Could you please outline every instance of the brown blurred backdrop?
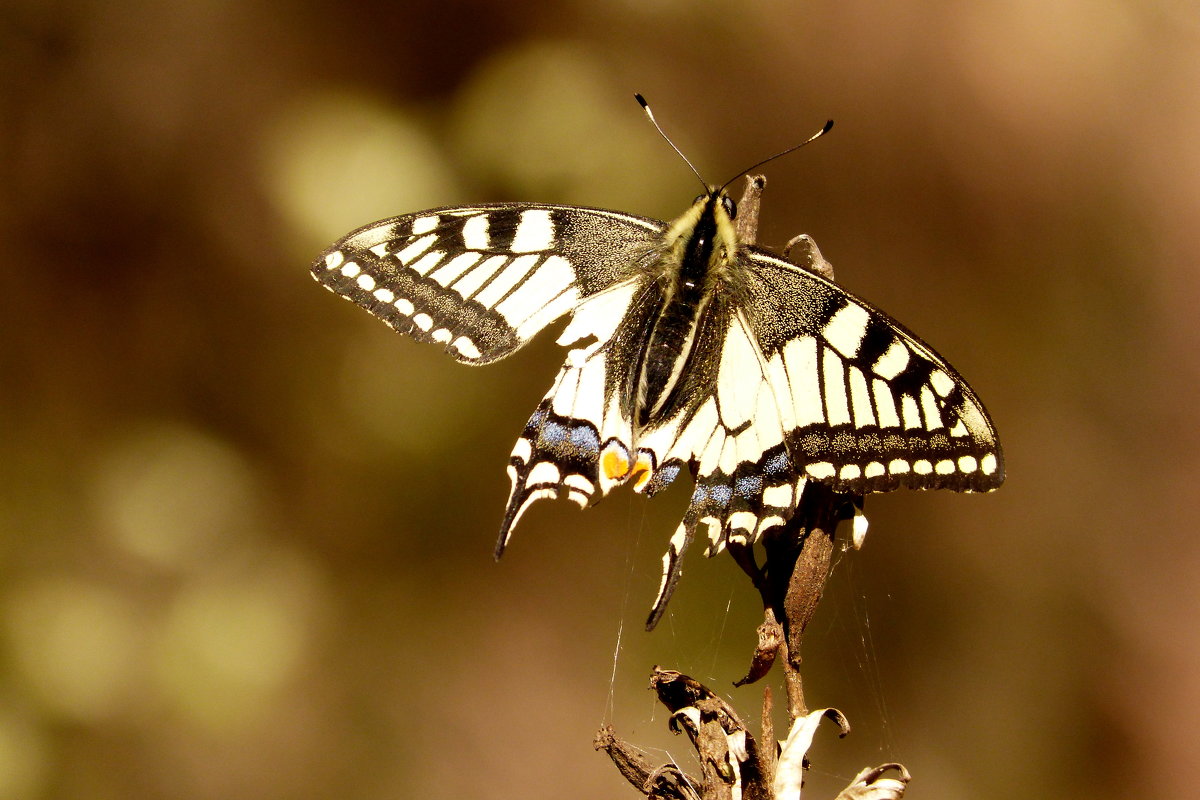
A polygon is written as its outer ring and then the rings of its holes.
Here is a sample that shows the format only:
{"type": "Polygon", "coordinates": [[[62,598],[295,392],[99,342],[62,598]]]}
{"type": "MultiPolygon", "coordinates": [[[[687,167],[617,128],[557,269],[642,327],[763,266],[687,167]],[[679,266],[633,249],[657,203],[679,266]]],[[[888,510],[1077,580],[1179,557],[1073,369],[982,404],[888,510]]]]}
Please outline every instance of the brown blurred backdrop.
{"type": "MultiPolygon", "coordinates": [[[[903,493],[870,499],[866,549],[843,557],[806,649],[810,701],[843,708],[857,728],[849,740],[817,739],[812,797],[829,796],[862,766],[896,758],[914,771],[911,798],[1192,797],[1200,759],[1200,539],[1196,533],[1200,150],[1200,11],[1185,0],[1005,0],[1001,2],[372,2],[6,2],[0,24],[0,798],[522,798],[636,796],[589,741],[606,719],[658,761],[686,755],[644,686],[657,662],[725,687],[744,670],[760,611],[730,559],[691,556],[668,618],[653,635],[640,631],[666,543],[690,491],[682,487],[650,502],[622,490],[591,511],[545,502],[529,513],[500,566],[489,557],[507,488],[508,449],[561,361],[550,335],[499,366],[474,371],[400,337],[309,280],[307,263],[336,236],[378,217],[454,202],[515,199],[580,202],[670,219],[697,193],[695,181],[642,118],[631,93],[644,92],[668,131],[712,182],[837,120],[832,136],[769,167],[761,239],[771,246],[810,232],[846,285],[906,322],[961,369],[988,404],[1007,448],[1009,483],[993,496],[903,493]]],[[[751,717],[757,688],[729,695],[751,717]]]]}

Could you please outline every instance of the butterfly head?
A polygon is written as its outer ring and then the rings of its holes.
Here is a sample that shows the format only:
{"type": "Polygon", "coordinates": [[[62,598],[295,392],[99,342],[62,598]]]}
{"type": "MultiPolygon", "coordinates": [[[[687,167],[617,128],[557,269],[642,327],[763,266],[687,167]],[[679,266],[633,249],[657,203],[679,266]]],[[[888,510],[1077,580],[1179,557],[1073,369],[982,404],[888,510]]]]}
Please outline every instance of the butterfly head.
{"type": "Polygon", "coordinates": [[[695,199],[694,204],[706,204],[711,203],[722,211],[731,223],[737,217],[737,205],[724,189],[713,187],[705,194],[700,195],[695,199]]]}
{"type": "Polygon", "coordinates": [[[722,188],[713,187],[707,192],[697,197],[690,208],[672,223],[665,237],[665,242],[673,263],[701,268],[711,276],[726,266],[732,259],[739,244],[734,223],[737,212],[736,204],[722,188]]]}

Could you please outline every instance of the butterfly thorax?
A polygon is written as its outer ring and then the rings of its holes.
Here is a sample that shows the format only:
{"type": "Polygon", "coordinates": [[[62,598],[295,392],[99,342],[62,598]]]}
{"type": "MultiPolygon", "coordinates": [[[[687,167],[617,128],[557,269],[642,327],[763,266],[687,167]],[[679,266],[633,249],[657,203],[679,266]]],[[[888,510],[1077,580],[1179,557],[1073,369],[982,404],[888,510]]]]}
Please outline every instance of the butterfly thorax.
{"type": "Polygon", "coordinates": [[[723,193],[713,190],[696,200],[692,207],[673,223],[664,240],[665,249],[661,271],[657,278],[661,301],[643,350],[636,392],[637,424],[644,427],[669,417],[677,407],[689,399],[679,396],[681,377],[686,374],[702,321],[738,243],[729,210],[733,208],[723,193]]]}

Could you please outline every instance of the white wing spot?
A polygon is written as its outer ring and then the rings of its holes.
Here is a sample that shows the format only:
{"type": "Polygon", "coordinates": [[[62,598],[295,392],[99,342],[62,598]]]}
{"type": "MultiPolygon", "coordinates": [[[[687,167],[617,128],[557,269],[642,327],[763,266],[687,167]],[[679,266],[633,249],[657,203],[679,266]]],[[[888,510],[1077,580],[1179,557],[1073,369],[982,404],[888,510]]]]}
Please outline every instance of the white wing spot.
{"type": "Polygon", "coordinates": [[[827,349],[823,351],[822,364],[822,372],[827,418],[829,425],[847,424],[851,422],[851,411],[846,392],[844,363],[833,350],[827,349]]]}
{"type": "Polygon", "coordinates": [[[652,608],[658,608],[665,595],[671,574],[671,567],[678,555],[686,534],[686,527],[682,522],[671,538],[667,550],[663,555],[662,560],[663,569],[659,588],[652,608]]]}
{"type": "Polygon", "coordinates": [[[469,218],[463,226],[462,233],[466,247],[475,250],[487,250],[490,245],[490,238],[488,232],[488,218],[486,214],[480,214],[469,218]]]}
{"type": "Polygon", "coordinates": [[[720,469],[728,475],[733,475],[738,463],[737,444],[736,437],[726,437],[723,443],[721,452],[718,463],[720,469]]]}
{"type": "Polygon", "coordinates": [[[885,353],[875,362],[872,368],[875,373],[886,380],[892,380],[904,370],[908,363],[910,355],[908,350],[899,339],[895,339],[885,353]]]}
{"type": "Polygon", "coordinates": [[[606,396],[604,392],[604,357],[598,356],[595,361],[588,363],[581,368],[572,366],[569,371],[565,369],[559,382],[552,391],[552,404],[556,411],[568,416],[596,420],[604,420],[603,404],[606,396]]]}
{"type": "Polygon", "coordinates": [[[535,254],[518,256],[514,259],[500,271],[491,282],[478,293],[474,299],[486,307],[491,308],[509,293],[515,285],[524,278],[531,267],[541,258],[535,254]]]}
{"type": "Polygon", "coordinates": [[[433,321],[429,314],[423,313],[416,314],[413,318],[414,325],[421,330],[428,332],[432,327],[433,321]]]}
{"type": "Polygon", "coordinates": [[[465,357],[471,359],[478,359],[481,354],[474,342],[466,336],[460,336],[453,342],[452,347],[465,357]]]}
{"type": "Polygon", "coordinates": [[[996,457],[994,454],[988,453],[980,461],[980,470],[986,475],[992,475],[997,471],[998,465],[996,457]]]}
{"type": "Polygon", "coordinates": [[[539,331],[552,320],[556,319],[577,306],[580,300],[578,289],[572,286],[556,299],[537,310],[524,321],[517,325],[516,332],[519,338],[528,339],[539,331]]]}
{"type": "Polygon", "coordinates": [[[402,263],[407,265],[411,261],[418,257],[434,244],[437,238],[435,235],[428,235],[415,240],[408,245],[396,254],[396,258],[402,263]]]}
{"type": "Polygon", "coordinates": [[[546,461],[540,461],[533,466],[527,478],[526,486],[533,486],[544,484],[557,485],[561,480],[561,474],[559,470],[553,463],[546,461]]]}
{"type": "Polygon", "coordinates": [[[967,455],[959,458],[958,461],[958,467],[961,472],[968,474],[975,472],[978,468],[978,462],[973,456],[967,455]]]}
{"type": "Polygon", "coordinates": [[[589,355],[612,338],[622,319],[624,311],[638,287],[634,282],[621,284],[592,296],[578,306],[575,310],[570,321],[556,340],[556,344],[563,346],[570,346],[590,336],[594,336],[596,340],[587,349],[585,355],[589,355]]]}
{"type": "MultiPolygon", "coordinates": [[[[453,285],[453,289],[465,298],[470,298],[499,269],[508,261],[508,257],[504,255],[494,255],[472,268],[453,285]]],[[[456,257],[461,259],[465,254],[456,257]]]]}
{"type": "Polygon", "coordinates": [[[839,473],[840,480],[853,480],[859,478],[862,474],[859,466],[853,464],[843,465],[839,473]]]}
{"type": "Polygon", "coordinates": [[[833,464],[829,462],[816,462],[806,466],[806,473],[812,477],[819,480],[833,477],[837,472],[833,464]]]}
{"type": "Polygon", "coordinates": [[[915,399],[912,395],[905,394],[902,398],[902,411],[905,429],[918,429],[922,427],[919,409],[915,399]]]}
{"type": "Polygon", "coordinates": [[[934,468],[938,475],[949,475],[954,473],[956,469],[955,461],[946,459],[938,461],[934,468]]]}
{"type": "Polygon", "coordinates": [[[710,552],[714,546],[718,552],[725,547],[720,540],[721,526],[720,521],[715,517],[711,516],[707,516],[699,519],[699,524],[705,524],[708,528],[707,535],[711,543],[710,548],[710,552]]]}
{"type": "Polygon", "coordinates": [[[563,483],[569,487],[577,490],[587,495],[591,495],[595,490],[594,484],[584,476],[577,473],[572,473],[567,475],[563,479],[563,483]]]}
{"type": "Polygon", "coordinates": [[[326,255],[325,259],[326,269],[331,270],[336,269],[344,260],[344,254],[340,251],[335,251],[326,255]]]}
{"type": "Polygon", "coordinates": [[[369,248],[369,251],[382,259],[388,255],[388,244],[386,241],[369,248]]]}
{"type": "Polygon", "coordinates": [[[376,283],[372,276],[364,272],[359,275],[356,282],[361,289],[369,292],[375,289],[376,283]]]}
{"type": "Polygon", "coordinates": [[[918,474],[923,475],[927,475],[933,472],[933,465],[927,460],[921,459],[913,462],[913,471],[918,474]]]}
{"type": "Polygon", "coordinates": [[[735,319],[728,329],[722,349],[721,359],[716,378],[718,399],[724,423],[731,428],[753,418],[757,403],[757,393],[760,383],[757,379],[760,374],[755,346],[739,319],[735,319]]]}
{"type": "Polygon", "coordinates": [[[430,215],[415,219],[412,224],[412,233],[416,235],[426,234],[436,229],[440,221],[438,215],[430,215]]]}
{"type": "Polygon", "coordinates": [[[452,333],[447,328],[438,328],[432,332],[431,337],[433,341],[444,344],[449,343],[453,337],[452,333]]]}
{"type": "Polygon", "coordinates": [[[866,333],[866,329],[870,316],[866,309],[852,303],[845,306],[833,315],[823,330],[823,336],[837,351],[847,358],[854,358],[866,333]]]}
{"type": "Polygon", "coordinates": [[[766,488],[763,493],[763,504],[766,506],[791,509],[792,505],[792,498],[793,496],[791,483],[777,486],[771,486],[766,488]]]}
{"type": "Polygon", "coordinates": [[[746,537],[752,536],[759,518],[753,513],[748,511],[738,511],[729,516],[729,526],[731,530],[737,529],[743,531],[746,537]]]}
{"type": "MultiPolygon", "coordinates": [[[[494,306],[496,311],[501,314],[512,327],[519,327],[528,320],[536,318],[540,321],[548,321],[540,314],[548,304],[553,306],[552,310],[545,313],[557,316],[574,306],[578,298],[577,292],[571,300],[561,300],[574,277],[574,273],[563,259],[549,258],[506,298],[494,306]]],[[[520,258],[532,258],[535,256],[524,256],[520,258]]],[[[482,298],[486,291],[480,294],[482,298]]]]}
{"type": "Polygon", "coordinates": [[[877,424],[871,403],[871,396],[866,377],[861,370],[856,367],[851,367],[849,371],[851,396],[854,419],[854,423],[858,428],[877,424]]]}
{"type": "Polygon", "coordinates": [[[527,439],[523,437],[518,439],[514,446],[511,457],[516,459],[522,463],[527,463],[532,453],[532,443],[527,439]]]}
{"type": "Polygon", "coordinates": [[[801,427],[826,422],[825,412],[822,405],[819,385],[820,375],[817,359],[817,340],[812,337],[802,337],[788,342],[783,349],[783,358],[794,407],[796,425],[801,427]]]}
{"type": "Polygon", "coordinates": [[[551,248],[554,240],[554,229],[549,210],[545,209],[533,209],[522,212],[511,247],[512,252],[521,253],[542,252],[551,248]]]}
{"type": "Polygon", "coordinates": [[[344,264],[340,271],[343,276],[347,278],[355,278],[362,270],[356,262],[351,261],[344,264]]]}
{"type": "Polygon", "coordinates": [[[398,311],[403,315],[407,316],[413,314],[415,307],[412,302],[405,298],[398,298],[393,304],[398,311]]]}
{"type": "Polygon", "coordinates": [[[910,471],[910,467],[907,461],[900,459],[895,459],[890,462],[888,466],[889,472],[894,475],[905,474],[910,471]]]}
{"type": "Polygon", "coordinates": [[[463,252],[442,264],[435,270],[430,273],[428,277],[442,285],[448,287],[466,271],[482,258],[481,254],[474,252],[463,252]]]}
{"type": "Polygon", "coordinates": [[[940,412],[937,406],[933,390],[928,386],[921,387],[921,403],[926,422],[925,426],[927,430],[934,430],[943,427],[940,412]]]}
{"type": "Polygon", "coordinates": [[[869,462],[863,470],[864,477],[871,478],[882,476],[886,473],[886,467],[880,462],[869,462]]]}
{"type": "Polygon", "coordinates": [[[878,413],[878,420],[880,428],[900,428],[901,424],[895,404],[895,400],[890,388],[883,380],[875,379],[873,383],[873,392],[878,413]]]}
{"type": "Polygon", "coordinates": [[[408,267],[422,276],[428,273],[445,257],[446,253],[442,251],[432,251],[423,256],[415,263],[408,267]]]}
{"type": "Polygon", "coordinates": [[[768,391],[764,392],[767,397],[767,401],[776,403],[781,432],[790,431],[797,427],[796,421],[795,400],[784,362],[784,356],[782,351],[778,351],[768,359],[764,372],[767,377],[768,391]]]}
{"type": "Polygon", "coordinates": [[[572,285],[557,298],[543,306],[518,325],[516,331],[519,338],[526,339],[531,337],[551,321],[556,319],[577,306],[580,300],[579,290],[572,285]]]}
{"type": "MultiPolygon", "coordinates": [[[[795,427],[790,420],[786,427],[781,417],[781,406],[790,406],[790,397],[783,397],[778,394],[775,387],[769,381],[760,383],[757,393],[757,408],[755,414],[755,429],[757,433],[758,447],[764,451],[782,444],[786,433],[795,427]]],[[[753,455],[753,460],[759,460],[762,454],[753,455]]]]}
{"type": "Polygon", "coordinates": [[[855,513],[852,525],[852,542],[855,550],[861,550],[869,525],[868,521],[864,514],[860,513],[855,513]]]}
{"type": "Polygon", "coordinates": [[[974,402],[964,402],[955,408],[955,412],[958,418],[966,428],[972,431],[985,440],[994,443],[994,437],[980,407],[974,402]]]}
{"type": "Polygon", "coordinates": [[[717,469],[725,437],[722,435],[712,435],[699,457],[699,473],[703,475],[709,475],[717,469]]]}
{"type": "Polygon", "coordinates": [[[955,385],[954,381],[943,370],[934,370],[930,375],[930,383],[939,396],[944,398],[949,395],[955,385]]]}
{"type": "Polygon", "coordinates": [[[374,291],[373,296],[379,301],[385,303],[392,303],[395,299],[395,295],[390,289],[384,288],[380,288],[374,291]]]}

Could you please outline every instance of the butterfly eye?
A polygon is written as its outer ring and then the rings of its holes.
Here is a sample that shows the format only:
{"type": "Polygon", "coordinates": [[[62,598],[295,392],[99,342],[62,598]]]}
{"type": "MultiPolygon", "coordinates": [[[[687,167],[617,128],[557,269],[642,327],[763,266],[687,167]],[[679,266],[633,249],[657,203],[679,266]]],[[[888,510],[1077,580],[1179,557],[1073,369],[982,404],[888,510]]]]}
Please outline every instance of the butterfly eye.
{"type": "Polygon", "coordinates": [[[737,210],[736,203],[728,196],[721,196],[721,203],[723,208],[731,220],[736,218],[737,210]]]}
{"type": "Polygon", "coordinates": [[[693,201],[693,205],[702,202],[708,198],[708,194],[700,194],[695,197],[693,201]]]}

